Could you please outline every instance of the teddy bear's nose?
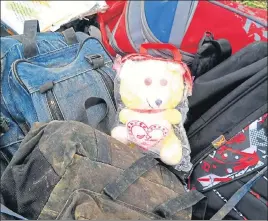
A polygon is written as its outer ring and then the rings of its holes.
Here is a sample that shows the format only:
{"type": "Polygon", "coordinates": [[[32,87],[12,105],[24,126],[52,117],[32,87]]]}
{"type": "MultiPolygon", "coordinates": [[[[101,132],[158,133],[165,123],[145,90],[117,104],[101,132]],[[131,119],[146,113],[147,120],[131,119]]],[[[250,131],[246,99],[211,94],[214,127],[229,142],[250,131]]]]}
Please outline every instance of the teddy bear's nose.
{"type": "Polygon", "coordinates": [[[162,100],[158,99],[155,101],[155,102],[157,106],[160,106],[162,104],[162,100]]]}

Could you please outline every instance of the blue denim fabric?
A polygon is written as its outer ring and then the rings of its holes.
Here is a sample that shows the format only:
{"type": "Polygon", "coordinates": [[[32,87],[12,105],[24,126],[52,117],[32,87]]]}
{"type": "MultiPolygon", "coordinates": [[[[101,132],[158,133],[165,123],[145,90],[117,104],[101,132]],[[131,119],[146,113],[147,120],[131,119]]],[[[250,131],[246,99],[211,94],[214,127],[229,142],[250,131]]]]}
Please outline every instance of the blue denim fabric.
{"type": "MultiPolygon", "coordinates": [[[[19,125],[21,123],[25,123],[25,118],[21,115],[21,111],[17,108],[16,104],[22,105],[26,110],[29,109],[31,104],[28,107],[23,98],[25,98],[25,93],[20,94],[21,91],[16,91],[13,83],[12,82],[12,68],[15,61],[20,59],[24,59],[23,52],[23,46],[21,42],[11,37],[1,37],[1,116],[7,121],[9,128],[8,132],[1,136],[0,143],[0,151],[6,156],[12,156],[16,151],[25,135],[19,125]]],[[[79,43],[71,45],[68,45],[65,41],[64,36],[60,33],[39,33],[38,32],[36,42],[38,50],[38,55],[27,59],[32,63],[43,67],[59,67],[64,66],[74,60],[82,42],[89,36],[82,33],[76,33],[77,38],[79,43]],[[73,53],[68,53],[71,49],[73,53]],[[53,59],[49,58],[53,57],[53,59]]],[[[33,122],[38,120],[35,112],[28,112],[27,116],[32,114],[29,126],[31,126],[33,122]]],[[[39,74],[37,71],[34,75],[38,78],[39,74]]]]}
{"type": "Polygon", "coordinates": [[[103,99],[107,104],[109,112],[103,127],[101,129],[105,132],[109,132],[114,122],[116,112],[115,105],[112,100],[112,96],[107,85],[98,70],[94,70],[92,66],[86,58],[86,56],[100,54],[104,59],[104,66],[102,70],[113,79],[115,74],[111,68],[112,64],[112,60],[98,40],[93,38],[88,38],[81,46],[78,53],[75,47],[70,47],[58,53],[48,54],[43,57],[44,60],[53,60],[61,59],[68,62],[70,56],[75,58],[72,62],[64,66],[50,67],[44,67],[28,60],[19,60],[13,63],[12,67],[11,76],[8,83],[12,89],[12,97],[15,99],[7,105],[11,106],[13,103],[13,111],[16,111],[16,117],[21,121],[27,122],[30,125],[37,121],[42,122],[48,122],[54,120],[59,120],[52,117],[51,109],[45,93],[40,93],[40,88],[48,82],[54,82],[53,93],[55,99],[53,102],[58,104],[60,110],[63,116],[64,120],[72,120],[81,121],[93,126],[105,116],[106,110],[102,104],[95,106],[89,121],[87,119],[87,113],[85,107],[86,100],[91,97],[97,97],[103,99]]]}

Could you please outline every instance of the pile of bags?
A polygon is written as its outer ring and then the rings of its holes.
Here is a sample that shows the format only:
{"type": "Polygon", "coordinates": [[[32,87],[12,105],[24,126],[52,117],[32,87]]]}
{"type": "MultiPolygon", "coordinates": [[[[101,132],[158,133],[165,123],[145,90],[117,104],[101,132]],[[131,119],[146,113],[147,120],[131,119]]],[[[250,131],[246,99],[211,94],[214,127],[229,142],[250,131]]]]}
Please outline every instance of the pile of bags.
{"type": "Polygon", "coordinates": [[[267,219],[267,159],[268,143],[267,116],[267,24],[261,11],[256,11],[255,17],[249,16],[249,8],[241,8],[237,3],[210,1],[107,1],[110,7],[106,12],[98,15],[101,40],[70,28],[60,32],[40,33],[38,21],[30,20],[25,22],[23,35],[1,37],[1,139],[0,143],[1,185],[1,219],[213,219],[267,219]],[[219,14],[225,16],[232,28],[223,24],[219,14]]]}

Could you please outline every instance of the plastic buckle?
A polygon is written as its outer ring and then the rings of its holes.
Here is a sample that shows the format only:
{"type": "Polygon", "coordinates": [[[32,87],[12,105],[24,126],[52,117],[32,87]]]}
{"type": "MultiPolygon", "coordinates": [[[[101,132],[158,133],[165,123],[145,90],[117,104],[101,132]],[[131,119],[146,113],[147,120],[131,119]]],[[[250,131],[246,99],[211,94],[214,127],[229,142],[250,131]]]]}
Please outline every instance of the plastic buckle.
{"type": "Polygon", "coordinates": [[[92,65],[93,69],[96,69],[104,66],[104,60],[103,56],[99,54],[94,54],[96,55],[86,55],[85,57],[90,64],[92,65]]]}

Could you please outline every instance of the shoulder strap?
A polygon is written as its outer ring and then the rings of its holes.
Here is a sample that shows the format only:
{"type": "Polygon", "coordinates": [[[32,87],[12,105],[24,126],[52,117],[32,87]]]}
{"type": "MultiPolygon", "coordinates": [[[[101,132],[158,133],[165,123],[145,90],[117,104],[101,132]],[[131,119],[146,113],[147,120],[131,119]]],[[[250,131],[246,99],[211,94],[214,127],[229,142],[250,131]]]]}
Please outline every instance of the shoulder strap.
{"type": "Polygon", "coordinates": [[[167,201],[155,208],[154,212],[162,217],[166,219],[172,219],[172,218],[176,213],[180,211],[191,207],[196,206],[195,211],[196,209],[195,214],[196,212],[200,213],[200,217],[204,218],[207,206],[207,197],[201,193],[196,190],[193,190],[174,198],[167,201]]]}
{"type": "Polygon", "coordinates": [[[24,217],[16,213],[9,209],[5,206],[2,204],[0,204],[1,208],[1,213],[14,217],[20,220],[29,220],[24,217]]]}
{"type": "Polygon", "coordinates": [[[118,179],[113,182],[109,184],[104,188],[104,192],[114,200],[116,200],[120,195],[124,193],[126,189],[130,186],[140,177],[150,169],[155,166],[159,163],[154,157],[153,155],[149,154],[142,157],[139,159],[123,172],[123,173],[118,179]]]}
{"type": "MultiPolygon", "coordinates": [[[[104,193],[110,197],[115,201],[119,196],[125,192],[127,188],[131,185],[140,177],[150,169],[160,162],[156,159],[154,155],[148,154],[139,159],[128,168],[123,173],[118,179],[111,183],[107,185],[104,189],[104,193]]],[[[202,217],[204,217],[207,205],[207,198],[201,193],[196,190],[193,190],[182,195],[174,198],[158,206],[154,211],[154,213],[164,218],[170,218],[180,211],[191,207],[198,204],[198,211],[202,212],[202,217]]]]}
{"type": "Polygon", "coordinates": [[[222,220],[240,201],[250,189],[256,182],[260,177],[262,177],[267,170],[267,166],[264,168],[259,172],[237,191],[227,202],[211,219],[212,220],[222,220]]]}
{"type": "Polygon", "coordinates": [[[226,59],[231,56],[232,52],[232,49],[229,41],[225,39],[220,39],[218,40],[212,40],[211,42],[218,50],[220,54],[220,57],[222,61],[226,59]]]}

